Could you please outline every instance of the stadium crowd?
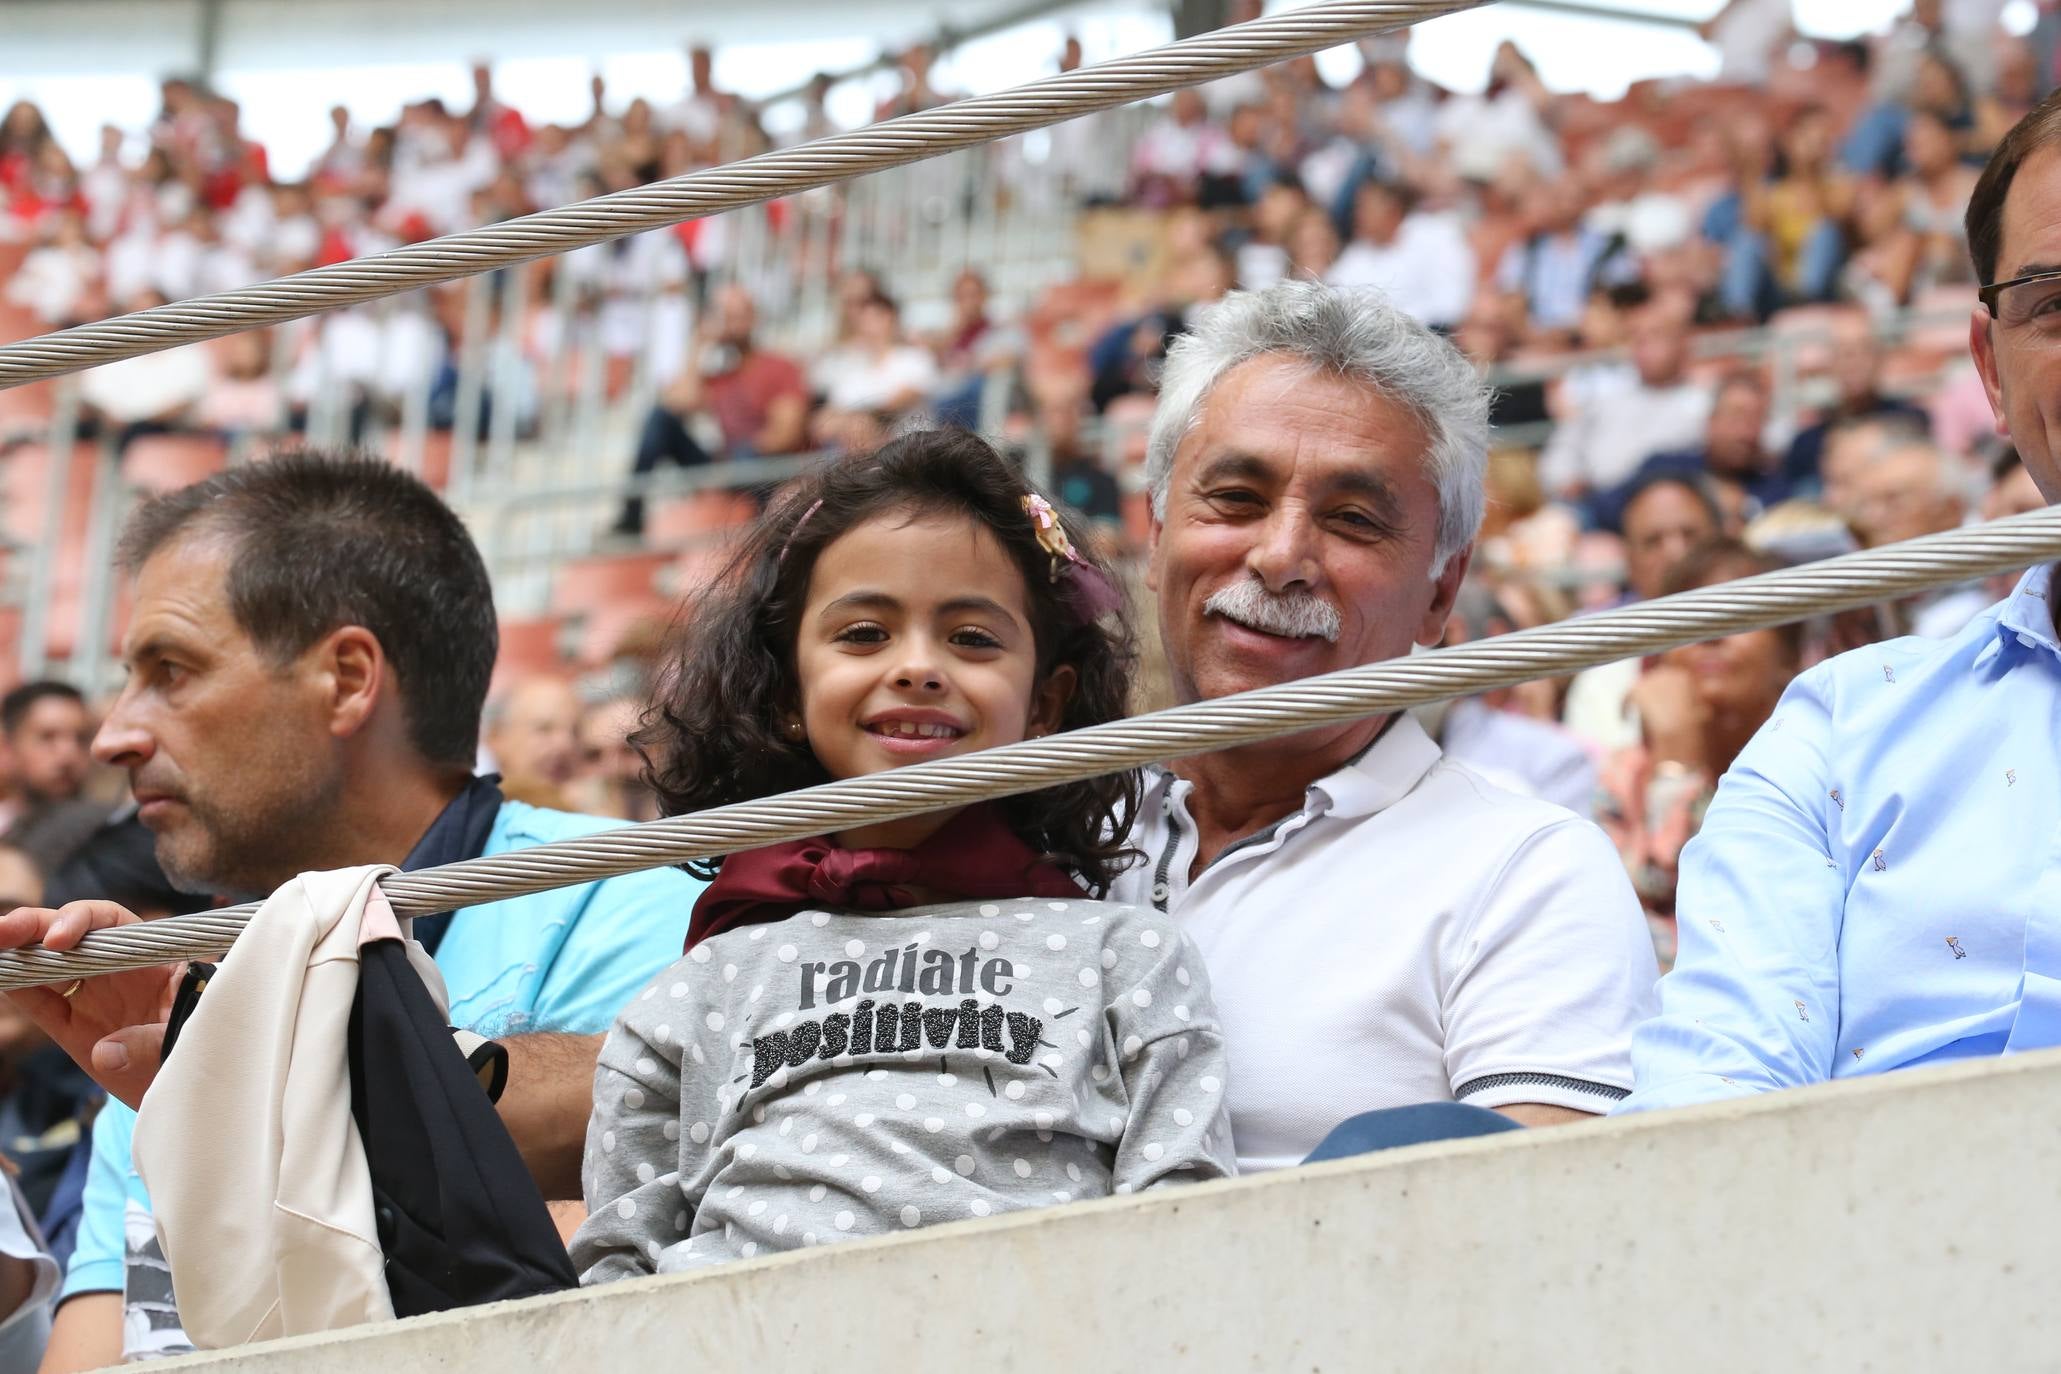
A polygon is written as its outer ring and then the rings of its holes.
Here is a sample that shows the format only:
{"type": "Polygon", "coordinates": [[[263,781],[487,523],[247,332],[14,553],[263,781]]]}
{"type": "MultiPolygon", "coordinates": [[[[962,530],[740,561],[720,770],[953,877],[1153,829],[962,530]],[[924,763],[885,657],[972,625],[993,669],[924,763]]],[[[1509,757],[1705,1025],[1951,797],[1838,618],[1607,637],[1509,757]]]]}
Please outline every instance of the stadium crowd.
{"type": "MultiPolygon", "coordinates": [[[[1552,621],[2042,507],[2054,460],[2019,412],[2055,292],[2004,199],[2055,194],[2052,6],[2031,38],[2006,36],[1995,4],[1924,1],[1870,42],[1797,42],[1776,5],[1738,0],[1711,23],[1725,76],[1602,102],[1550,92],[1508,45],[1479,95],[1434,90],[1383,45],[1337,90],[1306,60],[1173,96],[1130,144],[1122,193],[1081,205],[1154,267],[1122,281],[1088,273],[1001,309],[980,270],[957,273],[929,328],[910,328],[883,272],[837,263],[835,338],[805,352],[777,344],[781,295],[734,272],[721,220],[565,257],[612,357],[655,346],[608,308],[661,293],[678,307],[625,473],[812,452],[851,458],[734,504],[735,580],[707,591],[674,639],[493,680],[493,595],[470,537],[432,493],[383,465],[304,456],[242,466],[144,508],[124,536],[130,685],[112,705],[39,681],[0,699],[0,944],[46,943],[367,862],[414,868],[704,807],[1552,621]],[[1985,302],[2001,342],[1965,349],[1978,286],[2024,276],[1985,302]],[[1103,615],[1133,582],[1138,655],[1103,615]],[[1000,452],[964,433],[1001,388],[1000,452]]],[[[2056,636],[2037,572],[1712,642],[1110,783],[778,852],[776,860],[610,880],[524,914],[445,918],[431,944],[457,1023],[491,1030],[507,1054],[499,1120],[558,1218],[580,1279],[599,1281],[1031,1204],[1284,1165],[1432,1134],[1537,1125],[2044,1042],[2031,1000],[1914,1029],[1893,995],[1820,980],[1779,989],[1809,1032],[1768,1026],[1752,958],[1724,942],[1756,836],[1855,885],[1886,867],[1831,774],[1833,815],[1781,832],[1763,814],[1827,780],[1778,752],[1770,720],[1891,732],[1853,705],[1855,666],[1932,684],[1949,655],[2056,636]],[[939,1003],[767,1022],[755,1041],[714,1034],[801,973],[800,1011],[898,987],[859,954],[911,905],[968,959],[922,970],[939,1003]],[[930,1094],[976,1122],[993,1110],[1063,1147],[1009,1159],[986,1129],[921,1113],[847,1068],[876,1038],[899,1055],[956,1043],[1009,1082],[930,1094]],[[1104,1027],[1035,1060],[1051,1025],[1005,1003],[1110,1000],[1104,1027]],[[1403,913],[1377,944],[1345,888],[1373,860],[1403,913]],[[992,931],[999,901],[1078,898],[1088,919],[992,931]],[[1356,1117],[1432,1103],[1497,1119],[1356,1117]],[[698,1064],[749,1074],[694,1098],[698,1064]],[[1480,864],[1446,861],[1461,828],[1480,864]]],[[[335,142],[301,181],[277,183],[231,101],[176,79],[145,138],[109,129],[98,162],[76,169],[25,104],[0,122],[0,220],[28,250],[4,291],[48,327],[246,283],[748,155],[771,141],[698,49],[680,101],[613,110],[599,82],[583,126],[532,126],[482,65],[467,111],[426,100],[369,133],[338,113],[335,142]]],[[[162,979],[125,975],[20,997],[0,1038],[0,1144],[64,1279],[50,1370],[170,1351],[243,1322],[267,1274],[175,1300],[139,1167],[177,1181],[164,1235],[222,1201],[139,1131],[141,1088],[202,1060],[206,1038],[159,1066],[162,979]]],[[[278,341],[251,334],[88,373],[85,417],[108,434],[290,435],[326,385],[350,386],[351,438],[371,444],[417,385],[451,426],[466,312],[452,291],[411,312],[352,311],[278,341]]],[[[881,117],[944,102],[917,47],[881,117]]],[[[1106,154],[1093,119],[1057,130],[1046,153],[1062,171],[1106,154]]],[[[0,1306],[51,1297],[55,1269],[0,1270],[0,1306]]],[[[609,546],[645,541],[648,497],[626,487],[609,546]]],[[[552,292],[534,290],[524,348],[549,348],[552,292]]],[[[830,196],[773,206],[771,216],[840,215],[830,196]]],[[[804,136],[829,131],[818,83],[804,136]]]]}

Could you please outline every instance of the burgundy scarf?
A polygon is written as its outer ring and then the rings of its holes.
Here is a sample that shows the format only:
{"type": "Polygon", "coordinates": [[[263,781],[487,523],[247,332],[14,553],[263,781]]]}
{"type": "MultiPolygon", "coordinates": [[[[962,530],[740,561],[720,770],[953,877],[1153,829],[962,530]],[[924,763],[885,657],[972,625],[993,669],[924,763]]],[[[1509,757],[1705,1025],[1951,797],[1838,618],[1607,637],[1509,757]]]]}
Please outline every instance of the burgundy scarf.
{"type": "Polygon", "coordinates": [[[1059,867],[1043,860],[1008,828],[996,806],[984,804],[969,807],[913,849],[846,849],[824,836],[729,855],[692,910],[686,949],[731,928],[781,920],[798,912],[817,909],[895,910],[919,904],[918,890],[928,899],[1081,898],[1088,894],[1059,867]]]}

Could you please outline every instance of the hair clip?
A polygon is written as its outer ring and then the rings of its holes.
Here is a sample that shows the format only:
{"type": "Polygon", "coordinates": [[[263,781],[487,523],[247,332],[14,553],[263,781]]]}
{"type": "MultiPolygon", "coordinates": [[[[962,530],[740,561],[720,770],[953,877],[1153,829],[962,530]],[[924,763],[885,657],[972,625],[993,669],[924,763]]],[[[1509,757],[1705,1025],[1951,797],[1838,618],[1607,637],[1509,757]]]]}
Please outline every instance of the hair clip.
{"type": "Polygon", "coordinates": [[[1060,600],[1081,624],[1091,624],[1122,605],[1122,595],[1106,571],[1084,560],[1073,546],[1056,509],[1042,496],[1030,492],[1022,497],[1022,507],[1031,521],[1037,542],[1051,557],[1051,580],[1060,590],[1060,600]]]}

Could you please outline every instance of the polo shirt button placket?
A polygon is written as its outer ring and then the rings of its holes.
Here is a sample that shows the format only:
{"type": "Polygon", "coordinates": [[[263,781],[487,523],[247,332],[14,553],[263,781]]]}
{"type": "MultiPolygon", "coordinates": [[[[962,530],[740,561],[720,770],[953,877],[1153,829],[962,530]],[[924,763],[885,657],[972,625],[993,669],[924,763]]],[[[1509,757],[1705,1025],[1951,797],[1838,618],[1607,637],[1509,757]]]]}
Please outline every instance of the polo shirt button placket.
{"type": "Polygon", "coordinates": [[[1152,900],[1156,903],[1165,903],[1170,896],[1170,885],[1164,882],[1155,882],[1152,888],[1152,900]]]}

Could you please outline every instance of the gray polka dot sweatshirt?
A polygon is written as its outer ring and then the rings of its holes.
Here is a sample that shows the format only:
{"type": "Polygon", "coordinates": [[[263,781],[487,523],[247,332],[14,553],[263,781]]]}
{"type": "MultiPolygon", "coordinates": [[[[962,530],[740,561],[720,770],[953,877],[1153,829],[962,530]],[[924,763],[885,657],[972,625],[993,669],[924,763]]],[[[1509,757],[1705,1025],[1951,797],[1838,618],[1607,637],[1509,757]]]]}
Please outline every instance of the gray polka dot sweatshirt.
{"type": "Polygon", "coordinates": [[[1164,915],[1085,899],[937,905],[888,914],[811,912],[714,936],[662,974],[620,1014],[600,1056],[583,1168],[587,1217],[570,1249],[586,1284],[1174,1183],[1228,1176],[1235,1168],[1224,1095],[1225,1056],[1202,962],[1194,946],[1164,915]]]}

